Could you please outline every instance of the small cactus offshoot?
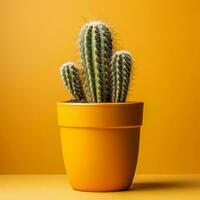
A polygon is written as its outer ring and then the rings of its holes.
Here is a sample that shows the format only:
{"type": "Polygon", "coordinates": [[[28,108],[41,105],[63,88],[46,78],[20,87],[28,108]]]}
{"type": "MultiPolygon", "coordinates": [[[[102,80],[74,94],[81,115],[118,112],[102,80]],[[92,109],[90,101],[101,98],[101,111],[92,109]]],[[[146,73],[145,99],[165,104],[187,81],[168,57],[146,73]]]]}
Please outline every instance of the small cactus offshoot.
{"type": "Polygon", "coordinates": [[[101,22],[90,22],[83,26],[80,33],[79,40],[79,45],[80,53],[83,75],[83,79],[84,87],[82,87],[81,80],[79,74],[79,72],[74,63],[67,63],[61,66],[61,74],[63,79],[66,86],[74,97],[76,102],[100,103],[103,102],[125,102],[128,91],[129,86],[132,63],[132,58],[130,53],[126,51],[117,51],[113,53],[112,36],[111,32],[107,25],[101,22]]]}
{"type": "Polygon", "coordinates": [[[111,80],[112,98],[112,102],[123,102],[126,100],[126,96],[127,96],[130,79],[131,68],[132,64],[132,58],[129,52],[127,51],[116,51],[113,55],[111,63],[111,80]]]}
{"type": "Polygon", "coordinates": [[[80,101],[85,99],[84,94],[82,87],[81,81],[79,76],[79,72],[74,63],[65,63],[67,64],[63,64],[61,68],[61,75],[65,85],[69,90],[70,92],[76,100],[80,101]]]}

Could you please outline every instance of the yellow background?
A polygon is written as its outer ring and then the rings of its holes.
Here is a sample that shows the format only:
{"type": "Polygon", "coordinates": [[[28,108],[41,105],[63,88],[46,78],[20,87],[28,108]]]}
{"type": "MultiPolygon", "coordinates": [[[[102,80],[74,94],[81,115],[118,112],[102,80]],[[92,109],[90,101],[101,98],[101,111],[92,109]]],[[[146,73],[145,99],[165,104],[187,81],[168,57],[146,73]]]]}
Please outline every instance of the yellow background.
{"type": "Polygon", "coordinates": [[[110,1],[80,0],[59,0],[55,1],[47,0],[7,0],[0,2],[0,123],[0,173],[64,173],[64,168],[61,153],[59,129],[57,128],[56,107],[56,101],[68,99],[68,95],[65,90],[59,75],[59,66],[68,60],[79,62],[77,43],[78,32],[83,23],[90,20],[99,19],[108,23],[112,28],[120,48],[127,49],[133,53],[135,61],[135,79],[129,94],[129,100],[141,100],[145,102],[144,123],[141,135],[140,158],[137,173],[200,173],[200,167],[200,53],[200,30],[199,26],[200,14],[200,4],[198,0],[165,0],[114,0],[110,1]]]}

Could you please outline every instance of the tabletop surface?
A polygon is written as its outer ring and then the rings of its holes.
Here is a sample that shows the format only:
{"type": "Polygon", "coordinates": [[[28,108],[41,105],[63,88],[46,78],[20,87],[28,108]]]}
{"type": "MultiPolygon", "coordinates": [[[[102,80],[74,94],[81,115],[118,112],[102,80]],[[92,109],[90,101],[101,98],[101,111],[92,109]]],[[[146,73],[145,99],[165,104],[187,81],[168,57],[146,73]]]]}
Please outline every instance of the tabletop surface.
{"type": "Polygon", "coordinates": [[[132,199],[141,200],[180,200],[200,200],[200,175],[136,175],[134,181],[133,185],[131,186],[130,190],[117,192],[82,192],[71,189],[70,185],[65,175],[0,175],[0,200],[57,200],[102,200],[106,200],[110,199],[119,200],[134,200],[132,199]]]}

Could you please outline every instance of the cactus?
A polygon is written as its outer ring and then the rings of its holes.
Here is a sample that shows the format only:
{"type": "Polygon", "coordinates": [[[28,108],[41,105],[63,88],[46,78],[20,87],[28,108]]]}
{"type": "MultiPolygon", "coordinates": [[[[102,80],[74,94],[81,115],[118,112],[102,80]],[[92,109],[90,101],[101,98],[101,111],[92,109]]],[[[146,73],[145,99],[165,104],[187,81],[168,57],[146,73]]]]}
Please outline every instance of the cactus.
{"type": "Polygon", "coordinates": [[[109,67],[112,55],[112,36],[110,31],[108,27],[104,24],[100,22],[93,22],[85,25],[81,30],[79,43],[80,49],[81,61],[83,69],[83,73],[86,89],[86,97],[89,102],[105,102],[110,101],[110,97],[109,74],[109,67]]]}
{"type": "Polygon", "coordinates": [[[112,92],[111,99],[112,102],[123,102],[126,100],[126,96],[127,96],[130,79],[130,74],[131,70],[132,60],[130,53],[126,51],[118,51],[113,54],[111,64],[111,88],[112,92]]]}
{"type": "Polygon", "coordinates": [[[65,85],[69,90],[72,95],[73,95],[76,100],[80,101],[85,99],[82,87],[81,82],[79,75],[79,72],[74,63],[72,63],[68,62],[68,63],[62,65],[61,68],[61,75],[65,85]]]}
{"type": "Polygon", "coordinates": [[[98,22],[92,22],[86,24],[81,30],[80,34],[79,43],[80,52],[84,82],[85,96],[83,90],[80,79],[78,70],[73,63],[67,63],[62,66],[61,70],[61,74],[65,84],[75,99],[73,102],[90,102],[88,103],[97,102],[125,102],[128,91],[130,79],[131,70],[132,62],[132,58],[130,53],[126,51],[117,51],[112,56],[112,35],[108,27],[104,23],[98,22]]]}

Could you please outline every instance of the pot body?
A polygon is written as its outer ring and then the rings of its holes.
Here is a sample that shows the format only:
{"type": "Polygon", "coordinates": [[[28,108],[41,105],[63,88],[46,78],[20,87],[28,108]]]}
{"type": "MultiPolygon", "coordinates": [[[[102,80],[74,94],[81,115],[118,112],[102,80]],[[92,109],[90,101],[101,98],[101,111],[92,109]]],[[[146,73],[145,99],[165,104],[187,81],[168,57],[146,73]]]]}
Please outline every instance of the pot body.
{"type": "Polygon", "coordinates": [[[68,178],[72,187],[75,189],[85,191],[112,191],[128,189],[132,182],[134,175],[137,163],[139,145],[140,131],[140,127],[142,123],[143,103],[131,102],[126,103],[103,103],[99,104],[71,103],[58,103],[58,120],[61,132],[61,137],[63,157],[68,178]]]}

